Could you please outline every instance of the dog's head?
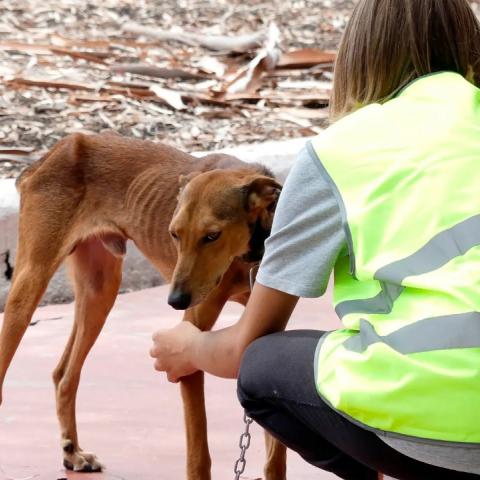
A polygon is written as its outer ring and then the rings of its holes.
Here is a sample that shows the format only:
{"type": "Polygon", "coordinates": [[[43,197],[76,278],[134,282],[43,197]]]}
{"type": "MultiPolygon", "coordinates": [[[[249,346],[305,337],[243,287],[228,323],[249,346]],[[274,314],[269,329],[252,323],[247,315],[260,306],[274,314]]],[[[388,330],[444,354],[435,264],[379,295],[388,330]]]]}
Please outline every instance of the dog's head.
{"type": "Polygon", "coordinates": [[[281,187],[274,179],[250,169],[214,170],[205,173],[195,172],[180,179],[180,190],[177,207],[170,224],[170,233],[177,249],[178,257],[168,301],[171,306],[177,309],[185,309],[200,303],[221,281],[223,276],[235,258],[240,257],[249,262],[259,261],[263,255],[264,241],[270,233],[275,208],[281,187]]]}

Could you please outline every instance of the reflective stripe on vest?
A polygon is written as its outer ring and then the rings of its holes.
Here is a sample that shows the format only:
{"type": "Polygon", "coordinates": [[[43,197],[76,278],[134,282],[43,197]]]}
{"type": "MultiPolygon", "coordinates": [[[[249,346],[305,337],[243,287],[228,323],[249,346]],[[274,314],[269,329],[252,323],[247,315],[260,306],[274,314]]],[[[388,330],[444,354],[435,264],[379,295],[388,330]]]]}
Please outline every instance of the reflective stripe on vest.
{"type": "Polygon", "coordinates": [[[401,285],[402,281],[407,277],[433,271],[458,256],[463,254],[473,247],[480,244],[480,215],[476,215],[436,235],[425,245],[415,253],[403,259],[381,268],[374,274],[374,278],[380,281],[382,289],[376,296],[367,299],[349,300],[338,303],[335,307],[335,311],[340,318],[351,313],[390,313],[394,303],[404,289],[401,285]]]}
{"type": "Polygon", "coordinates": [[[463,348],[480,348],[480,313],[476,312],[463,313],[423,319],[401,328],[390,334],[382,337],[377,334],[371,324],[366,320],[361,320],[359,333],[350,337],[343,345],[347,350],[362,353],[371,345],[378,342],[385,344],[399,353],[406,354],[437,350],[463,348]]]}
{"type": "Polygon", "coordinates": [[[398,97],[385,103],[367,106],[337,122],[312,141],[310,148],[318,156],[320,172],[330,182],[341,207],[345,232],[349,246],[349,256],[338,260],[335,266],[334,304],[345,329],[332,332],[323,339],[317,361],[316,377],[318,392],[339,412],[370,428],[424,439],[475,444],[480,443],[480,235],[480,197],[477,193],[480,174],[480,90],[456,73],[444,72],[413,81],[398,97]]]}

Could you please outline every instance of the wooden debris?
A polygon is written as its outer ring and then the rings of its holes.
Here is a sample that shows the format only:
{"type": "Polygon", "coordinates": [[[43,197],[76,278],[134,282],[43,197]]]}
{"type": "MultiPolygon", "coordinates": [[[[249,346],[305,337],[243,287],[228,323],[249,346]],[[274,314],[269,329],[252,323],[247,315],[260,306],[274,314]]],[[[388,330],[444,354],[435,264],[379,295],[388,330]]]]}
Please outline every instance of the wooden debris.
{"type": "Polygon", "coordinates": [[[34,152],[32,147],[14,148],[0,147],[0,163],[5,163],[9,162],[17,164],[31,164],[41,156],[39,154],[34,152]]]}
{"type": "Polygon", "coordinates": [[[243,69],[226,88],[227,93],[250,92],[255,92],[260,87],[262,74],[267,71],[272,71],[277,65],[280,55],[280,32],[275,23],[272,23],[269,28],[268,34],[264,48],[259,52],[246,68],[243,69]]]}
{"type": "Polygon", "coordinates": [[[150,90],[159,98],[172,107],[177,110],[182,110],[188,107],[183,103],[181,92],[171,90],[155,85],[150,87],[150,90]]]}
{"type": "Polygon", "coordinates": [[[313,48],[305,48],[303,49],[287,52],[282,54],[277,64],[277,68],[301,68],[312,67],[318,65],[333,65],[335,58],[335,52],[328,52],[313,48]]]}
{"type": "Polygon", "coordinates": [[[96,52],[92,52],[78,51],[65,48],[55,47],[50,47],[51,52],[55,53],[69,56],[73,58],[87,60],[87,61],[102,64],[106,63],[104,59],[104,54],[96,52]]]}
{"type": "Polygon", "coordinates": [[[139,75],[158,78],[171,79],[175,78],[178,79],[203,79],[211,77],[205,74],[195,72],[191,72],[184,69],[177,68],[159,67],[142,63],[137,63],[135,64],[116,64],[111,66],[112,71],[116,73],[131,73],[139,75]]]}
{"type": "Polygon", "coordinates": [[[215,51],[230,52],[245,52],[261,46],[265,36],[265,32],[258,32],[251,34],[235,36],[201,34],[197,33],[191,33],[180,30],[163,31],[159,29],[146,27],[132,23],[128,23],[123,26],[124,31],[154,38],[161,41],[174,41],[193,46],[201,46],[215,51]]]}
{"type": "Polygon", "coordinates": [[[254,0],[230,0],[226,2],[205,2],[201,0],[146,0],[135,5],[127,0],[106,0],[88,4],[66,0],[16,0],[13,4],[0,2],[0,176],[13,176],[66,134],[74,132],[93,133],[112,129],[120,134],[166,142],[188,151],[217,149],[234,144],[292,137],[318,132],[327,122],[335,48],[355,0],[304,0],[279,2],[273,9],[271,3],[254,0]]]}

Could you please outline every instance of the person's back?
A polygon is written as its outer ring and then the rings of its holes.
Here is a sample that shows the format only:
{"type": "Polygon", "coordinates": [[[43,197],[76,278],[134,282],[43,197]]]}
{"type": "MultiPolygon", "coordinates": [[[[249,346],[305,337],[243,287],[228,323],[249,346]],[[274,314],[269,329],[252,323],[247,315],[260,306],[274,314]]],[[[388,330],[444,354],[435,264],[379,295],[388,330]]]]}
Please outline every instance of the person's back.
{"type": "Polygon", "coordinates": [[[480,269],[480,197],[476,193],[480,178],[480,90],[456,73],[444,72],[420,78],[387,103],[370,105],[341,120],[324,134],[312,141],[313,148],[341,202],[350,256],[338,260],[335,269],[335,309],[346,328],[325,336],[319,356],[317,384],[320,392],[333,407],[375,430],[438,440],[480,443],[480,411],[476,405],[479,395],[476,388],[480,381],[480,280],[476,274],[480,269]],[[393,396],[386,384],[396,384],[393,396]]]}

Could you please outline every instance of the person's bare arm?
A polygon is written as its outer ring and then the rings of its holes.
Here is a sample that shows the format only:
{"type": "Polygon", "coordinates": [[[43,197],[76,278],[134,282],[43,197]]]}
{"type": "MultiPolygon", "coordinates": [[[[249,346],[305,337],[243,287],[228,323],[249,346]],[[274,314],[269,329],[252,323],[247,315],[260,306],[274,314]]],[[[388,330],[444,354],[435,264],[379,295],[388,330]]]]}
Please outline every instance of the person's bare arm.
{"type": "Polygon", "coordinates": [[[188,322],[183,322],[171,330],[160,331],[154,334],[153,338],[154,344],[151,350],[151,355],[156,359],[155,366],[157,370],[166,372],[169,380],[175,382],[181,378],[198,370],[202,370],[217,376],[229,378],[236,378],[243,353],[249,344],[255,339],[267,334],[283,330],[286,325],[297,302],[299,297],[266,287],[256,282],[252,291],[249,301],[243,314],[237,323],[229,327],[214,332],[203,332],[188,322]]]}

